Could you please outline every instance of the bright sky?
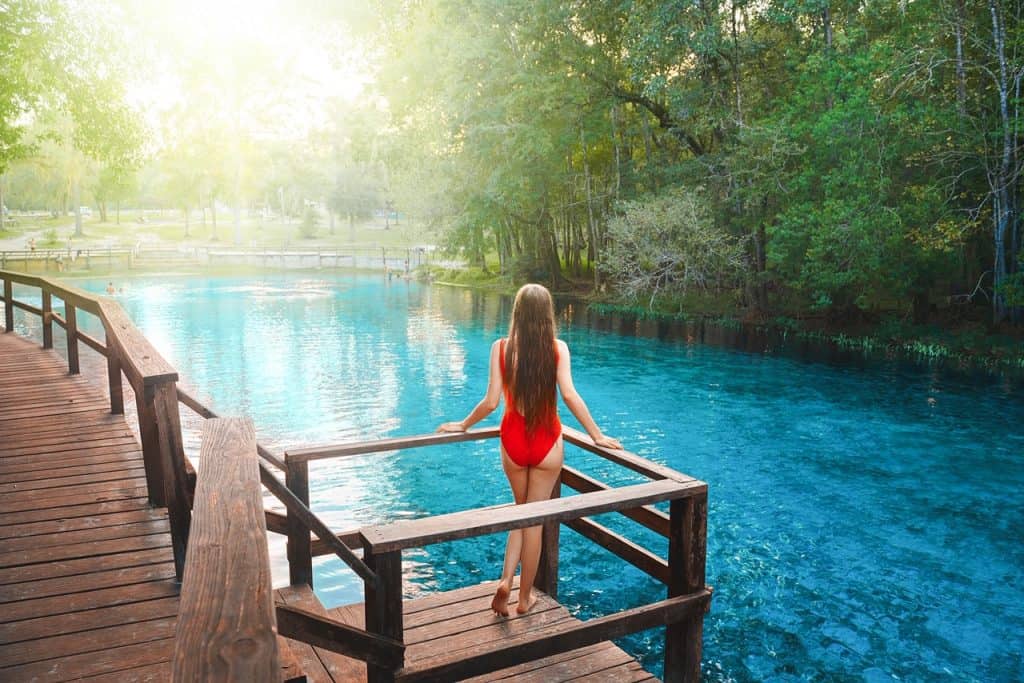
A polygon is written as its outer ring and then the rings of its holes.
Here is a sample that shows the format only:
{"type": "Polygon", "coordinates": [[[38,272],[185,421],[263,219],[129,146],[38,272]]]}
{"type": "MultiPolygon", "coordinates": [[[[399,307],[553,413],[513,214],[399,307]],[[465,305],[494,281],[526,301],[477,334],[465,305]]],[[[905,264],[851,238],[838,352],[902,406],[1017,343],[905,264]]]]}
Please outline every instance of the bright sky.
{"type": "Polygon", "coordinates": [[[127,84],[129,99],[146,113],[154,130],[165,112],[178,106],[193,109],[212,106],[219,116],[239,109],[238,121],[255,137],[303,137],[311,128],[325,124],[331,100],[354,101],[362,95],[370,81],[366,57],[352,39],[345,35],[343,21],[318,15],[316,9],[302,4],[267,0],[179,0],[169,3],[153,0],[125,1],[124,10],[130,22],[144,27],[146,34],[135,47],[144,54],[144,61],[159,64],[155,73],[142,73],[137,81],[127,84]]]}

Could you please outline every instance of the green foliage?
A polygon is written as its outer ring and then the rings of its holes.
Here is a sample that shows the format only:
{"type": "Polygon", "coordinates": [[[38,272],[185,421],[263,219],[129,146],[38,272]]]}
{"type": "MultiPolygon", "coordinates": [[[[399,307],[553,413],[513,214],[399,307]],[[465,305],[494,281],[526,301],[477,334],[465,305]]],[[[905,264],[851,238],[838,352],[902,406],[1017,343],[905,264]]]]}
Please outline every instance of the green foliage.
{"type": "Polygon", "coordinates": [[[603,268],[613,283],[628,297],[633,299],[647,295],[651,306],[659,294],[685,294],[690,287],[703,290],[724,288],[735,282],[743,266],[742,242],[730,236],[712,222],[702,193],[679,189],[642,201],[624,201],[619,206],[619,212],[608,221],[608,235],[612,245],[607,254],[603,268]]]}

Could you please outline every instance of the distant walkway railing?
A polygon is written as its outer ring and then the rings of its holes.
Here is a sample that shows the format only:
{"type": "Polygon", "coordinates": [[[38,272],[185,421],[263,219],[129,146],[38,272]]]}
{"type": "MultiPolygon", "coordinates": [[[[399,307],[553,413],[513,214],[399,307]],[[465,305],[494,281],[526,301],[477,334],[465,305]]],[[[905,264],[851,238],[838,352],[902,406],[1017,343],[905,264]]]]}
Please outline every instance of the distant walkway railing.
{"type": "Polygon", "coordinates": [[[54,273],[105,268],[109,270],[158,267],[165,268],[177,266],[244,266],[274,269],[301,269],[348,268],[392,271],[400,275],[426,265],[456,266],[459,262],[443,259],[426,247],[389,247],[367,246],[311,247],[300,245],[261,248],[221,246],[180,246],[139,245],[134,247],[43,248],[14,250],[0,250],[0,270],[18,270],[28,273],[54,273]]]}

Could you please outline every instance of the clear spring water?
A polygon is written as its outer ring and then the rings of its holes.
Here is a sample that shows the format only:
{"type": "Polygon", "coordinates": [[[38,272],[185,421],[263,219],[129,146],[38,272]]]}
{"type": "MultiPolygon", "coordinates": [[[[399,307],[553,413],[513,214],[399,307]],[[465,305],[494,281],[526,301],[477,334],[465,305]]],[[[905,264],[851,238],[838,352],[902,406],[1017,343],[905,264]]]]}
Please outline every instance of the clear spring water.
{"type": "MultiPolygon", "coordinates": [[[[705,622],[704,672],[709,681],[1012,681],[1024,679],[1024,392],[1013,379],[952,373],[923,365],[861,360],[818,362],[778,353],[750,353],[678,340],[644,338],[565,323],[560,333],[572,350],[575,381],[600,425],[634,451],[709,482],[708,582],[716,588],[712,609],[705,622]]],[[[262,443],[277,449],[429,432],[441,421],[463,417],[483,394],[490,341],[505,333],[510,303],[505,298],[366,275],[279,275],[245,279],[165,277],[124,280],[118,300],[183,377],[184,385],[222,414],[252,417],[262,443]]],[[[493,441],[315,463],[311,472],[313,507],[336,529],[495,504],[510,499],[493,441]]],[[[583,619],[662,598],[663,589],[638,571],[566,529],[562,537],[560,599],[583,619]]],[[[413,595],[497,578],[504,538],[492,536],[405,553],[406,593],[413,595]]],[[[327,605],[361,601],[361,583],[337,560],[323,559],[316,564],[317,590],[327,605]]],[[[567,462],[612,484],[637,482],[637,476],[570,447],[567,462]]],[[[659,674],[662,634],[658,629],[619,642],[659,674]]],[[[665,543],[627,520],[600,520],[663,554],[665,543]]],[[[102,293],[106,281],[75,281],[76,285],[102,293]]]]}

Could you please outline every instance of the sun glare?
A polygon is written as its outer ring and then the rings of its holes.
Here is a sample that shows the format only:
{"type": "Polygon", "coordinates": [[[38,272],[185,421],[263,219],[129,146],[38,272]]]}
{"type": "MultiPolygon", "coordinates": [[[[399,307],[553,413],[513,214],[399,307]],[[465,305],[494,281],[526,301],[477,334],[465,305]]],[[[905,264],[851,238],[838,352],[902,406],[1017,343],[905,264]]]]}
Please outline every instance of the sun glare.
{"type": "Polygon", "coordinates": [[[160,65],[158,73],[146,73],[126,85],[129,101],[142,110],[154,128],[162,115],[176,107],[207,106],[212,98],[224,112],[243,122],[253,137],[302,137],[326,123],[332,99],[351,103],[364,94],[371,80],[365,68],[365,59],[355,42],[336,27],[329,30],[292,4],[265,0],[184,0],[175,3],[132,6],[141,25],[147,26],[145,50],[160,65]]]}

